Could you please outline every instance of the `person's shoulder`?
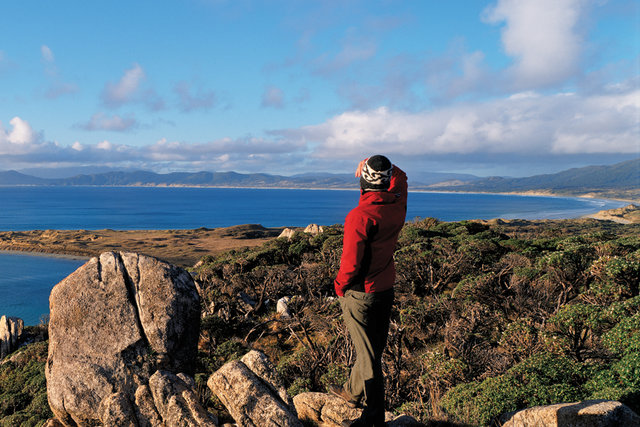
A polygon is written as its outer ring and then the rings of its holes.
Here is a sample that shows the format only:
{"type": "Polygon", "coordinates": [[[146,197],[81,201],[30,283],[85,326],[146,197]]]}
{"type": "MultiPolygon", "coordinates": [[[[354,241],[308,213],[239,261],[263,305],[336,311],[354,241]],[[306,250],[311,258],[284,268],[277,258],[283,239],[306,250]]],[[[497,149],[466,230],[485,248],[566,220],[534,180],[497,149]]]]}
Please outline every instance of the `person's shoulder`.
{"type": "Polygon", "coordinates": [[[366,224],[370,220],[371,214],[368,209],[368,205],[364,205],[360,204],[352,209],[349,213],[346,218],[346,223],[355,224],[366,224]]]}
{"type": "Polygon", "coordinates": [[[360,205],[358,205],[353,208],[350,211],[347,215],[347,218],[351,218],[362,215],[362,206],[360,205]]]}

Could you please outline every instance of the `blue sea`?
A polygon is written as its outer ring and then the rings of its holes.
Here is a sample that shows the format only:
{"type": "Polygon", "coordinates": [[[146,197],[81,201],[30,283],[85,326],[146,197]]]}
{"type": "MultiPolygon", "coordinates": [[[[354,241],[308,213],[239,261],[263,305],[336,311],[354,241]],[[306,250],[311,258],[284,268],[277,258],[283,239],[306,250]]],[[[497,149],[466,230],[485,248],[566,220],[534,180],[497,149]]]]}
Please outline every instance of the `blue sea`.
{"type": "MultiPolygon", "coordinates": [[[[294,226],[299,227],[314,223],[325,225],[342,223],[349,210],[357,204],[359,194],[358,190],[243,189],[134,187],[0,187],[0,231],[19,231],[37,229],[113,229],[122,230],[215,228],[241,224],[261,224],[267,227],[294,226]]],[[[512,219],[543,219],[576,218],[602,210],[624,206],[625,202],[572,198],[460,193],[437,193],[409,192],[407,219],[434,217],[444,221],[499,218],[512,219]]],[[[48,312],[48,294],[53,286],[84,262],[78,260],[0,252],[0,315],[23,317],[26,325],[36,325],[48,312]]]]}

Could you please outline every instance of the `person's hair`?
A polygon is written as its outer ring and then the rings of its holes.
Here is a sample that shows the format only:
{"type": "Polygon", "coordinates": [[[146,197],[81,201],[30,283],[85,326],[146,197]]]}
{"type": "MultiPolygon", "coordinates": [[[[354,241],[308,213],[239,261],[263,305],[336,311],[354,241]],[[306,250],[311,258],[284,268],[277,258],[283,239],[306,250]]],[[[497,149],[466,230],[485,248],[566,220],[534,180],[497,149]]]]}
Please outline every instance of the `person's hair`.
{"type": "Polygon", "coordinates": [[[385,191],[389,188],[392,171],[392,164],[388,158],[382,155],[374,155],[367,159],[361,170],[360,183],[362,190],[367,191],[385,191]]]}

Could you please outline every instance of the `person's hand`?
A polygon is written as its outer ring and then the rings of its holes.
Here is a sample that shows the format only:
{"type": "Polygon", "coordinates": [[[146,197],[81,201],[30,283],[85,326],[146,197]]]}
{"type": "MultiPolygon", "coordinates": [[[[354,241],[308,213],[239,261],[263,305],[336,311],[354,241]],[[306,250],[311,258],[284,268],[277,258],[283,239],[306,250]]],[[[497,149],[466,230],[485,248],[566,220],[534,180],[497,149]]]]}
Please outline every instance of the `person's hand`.
{"type": "Polygon", "coordinates": [[[368,159],[369,158],[366,158],[359,163],[355,172],[355,176],[359,178],[361,175],[363,166],[368,159]]]}

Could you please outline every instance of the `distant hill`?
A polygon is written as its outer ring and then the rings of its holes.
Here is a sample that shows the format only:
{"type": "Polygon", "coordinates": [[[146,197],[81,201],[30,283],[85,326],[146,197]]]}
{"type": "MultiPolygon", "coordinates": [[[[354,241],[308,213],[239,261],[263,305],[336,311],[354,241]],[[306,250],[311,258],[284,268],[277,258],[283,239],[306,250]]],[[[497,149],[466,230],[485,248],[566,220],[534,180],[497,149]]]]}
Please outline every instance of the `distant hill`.
{"type": "Polygon", "coordinates": [[[609,196],[613,193],[635,197],[640,193],[640,158],[607,166],[591,166],[571,169],[553,174],[546,174],[523,178],[490,177],[469,182],[463,182],[450,185],[443,183],[429,186],[428,188],[449,191],[496,192],[547,192],[572,195],[592,193],[609,196]]]}
{"type": "Polygon", "coordinates": [[[140,170],[138,171],[113,171],[95,174],[81,174],[66,178],[40,178],[13,171],[0,172],[0,185],[10,186],[21,185],[89,186],[196,186],[219,187],[264,187],[271,188],[280,187],[303,188],[356,188],[359,182],[350,174],[307,174],[288,177],[279,175],[272,175],[263,173],[247,174],[232,172],[178,172],[163,174],[140,170]]]}
{"type": "MultiPolygon", "coordinates": [[[[507,192],[542,192],[555,194],[576,195],[590,194],[596,196],[640,200],[640,158],[608,166],[593,166],[571,169],[553,174],[538,175],[524,178],[511,178],[499,177],[479,178],[472,175],[422,172],[415,177],[410,178],[410,185],[412,189],[503,193],[507,192]]],[[[262,173],[244,174],[233,172],[178,172],[163,174],[140,170],[138,171],[114,171],[92,174],[82,174],[67,178],[40,178],[13,171],[0,172],[0,185],[11,186],[19,185],[94,186],[195,186],[218,187],[305,188],[357,188],[358,180],[351,174],[309,173],[290,176],[274,175],[262,173]]]]}
{"type": "Polygon", "coordinates": [[[0,171],[0,185],[10,186],[15,185],[47,185],[48,180],[24,174],[20,173],[16,171],[11,170],[9,171],[0,171]]]}
{"type": "MultiPolygon", "coordinates": [[[[160,174],[149,171],[137,170],[139,171],[114,171],[92,174],[81,174],[66,178],[40,178],[13,171],[0,172],[0,185],[43,185],[72,186],[76,185],[87,186],[199,186],[222,187],[260,187],[273,188],[277,187],[294,188],[357,188],[358,180],[351,174],[309,173],[290,176],[274,175],[262,173],[244,174],[233,172],[179,172],[160,174]]],[[[478,179],[471,175],[440,173],[426,173],[419,176],[423,179],[418,183],[413,179],[411,183],[412,187],[423,187],[429,184],[456,179],[478,179]]]]}

